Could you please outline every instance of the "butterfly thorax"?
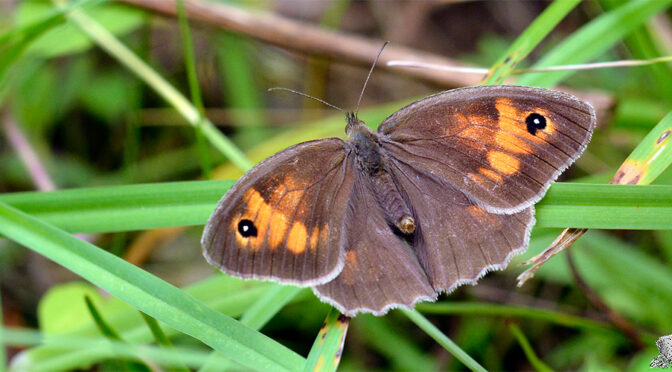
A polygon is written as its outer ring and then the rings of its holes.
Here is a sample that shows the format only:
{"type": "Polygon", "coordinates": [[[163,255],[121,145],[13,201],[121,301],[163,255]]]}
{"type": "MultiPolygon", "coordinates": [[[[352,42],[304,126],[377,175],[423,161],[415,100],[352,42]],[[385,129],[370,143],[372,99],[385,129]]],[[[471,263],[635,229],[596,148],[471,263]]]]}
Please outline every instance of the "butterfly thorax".
{"type": "Polygon", "coordinates": [[[382,149],[378,133],[371,131],[366,124],[349,113],[347,117],[348,123],[346,130],[348,137],[348,143],[354,151],[357,168],[367,177],[368,185],[372,190],[377,202],[389,223],[405,235],[411,235],[415,230],[415,222],[407,199],[401,192],[397,182],[389,171],[389,159],[382,149]]]}

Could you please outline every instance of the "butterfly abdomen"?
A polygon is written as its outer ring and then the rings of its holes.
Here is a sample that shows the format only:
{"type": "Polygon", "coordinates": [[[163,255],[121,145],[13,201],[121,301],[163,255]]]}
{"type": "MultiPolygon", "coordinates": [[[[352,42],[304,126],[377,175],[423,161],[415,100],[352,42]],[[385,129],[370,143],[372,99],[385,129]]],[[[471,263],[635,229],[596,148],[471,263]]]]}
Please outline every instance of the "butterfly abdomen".
{"type": "Polygon", "coordinates": [[[351,126],[348,142],[354,149],[355,156],[358,169],[366,176],[368,186],[371,190],[388,223],[396,228],[405,235],[410,235],[415,231],[416,225],[408,200],[402,195],[398,186],[388,169],[387,162],[387,156],[383,153],[377,133],[370,131],[363,122],[360,121],[356,124],[351,126]]]}

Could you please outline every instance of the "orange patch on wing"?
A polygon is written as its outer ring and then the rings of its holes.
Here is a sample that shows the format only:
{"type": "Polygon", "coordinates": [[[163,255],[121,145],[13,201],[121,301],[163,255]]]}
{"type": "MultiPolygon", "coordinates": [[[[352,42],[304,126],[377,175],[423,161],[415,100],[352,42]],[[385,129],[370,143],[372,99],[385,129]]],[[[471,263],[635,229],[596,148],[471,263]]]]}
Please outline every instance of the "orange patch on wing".
{"type": "Polygon", "coordinates": [[[451,125],[446,126],[446,129],[443,135],[452,135],[460,131],[469,126],[469,121],[465,115],[461,113],[453,112],[452,110],[447,114],[451,116],[451,125]]]}
{"type": "Polygon", "coordinates": [[[246,209],[244,214],[237,220],[232,220],[231,229],[236,235],[236,239],[239,244],[244,247],[248,245],[254,250],[259,249],[263,243],[266,231],[266,227],[271,214],[271,208],[265,201],[259,192],[252,188],[247,191],[243,197],[243,200],[246,200],[246,209]],[[243,237],[238,231],[238,225],[242,219],[246,219],[252,221],[257,230],[257,235],[253,237],[243,237]]]}
{"type": "Polygon", "coordinates": [[[468,207],[467,212],[473,217],[479,220],[481,220],[485,219],[486,214],[484,210],[476,205],[471,205],[473,206],[468,207]]]}
{"type": "Polygon", "coordinates": [[[521,164],[519,160],[510,155],[500,151],[489,151],[487,154],[487,158],[489,163],[492,168],[506,175],[511,175],[516,173],[520,170],[521,164]]]}
{"type": "Polygon", "coordinates": [[[470,114],[468,118],[471,123],[474,124],[482,125],[491,127],[495,127],[497,123],[496,122],[492,116],[475,114],[470,114]]]}
{"type": "Polygon", "coordinates": [[[289,234],[287,242],[287,247],[291,252],[295,254],[299,254],[305,251],[308,235],[306,227],[302,222],[296,221],[292,225],[289,234]]]}
{"type": "Polygon", "coordinates": [[[310,240],[310,250],[314,252],[317,248],[318,244],[318,240],[320,232],[320,229],[317,227],[313,228],[313,229],[311,233],[310,240]]]}
{"type": "MultiPolygon", "coordinates": [[[[269,249],[275,249],[283,242],[286,232],[289,227],[289,222],[288,213],[293,213],[292,198],[286,198],[275,208],[264,200],[263,196],[255,189],[249,189],[242,199],[246,201],[246,209],[242,216],[237,220],[232,221],[231,229],[235,232],[237,241],[243,246],[249,245],[251,249],[256,250],[261,249],[267,241],[269,249]],[[238,232],[237,227],[238,223],[244,219],[252,221],[257,231],[257,235],[252,237],[244,237],[238,232]]],[[[284,188],[280,187],[272,192],[272,199],[279,200],[284,192],[284,188]]]]}
{"type": "Polygon", "coordinates": [[[520,154],[528,154],[532,152],[532,149],[529,143],[523,140],[519,137],[513,134],[503,131],[497,131],[495,137],[495,141],[499,147],[509,152],[520,154]]]}
{"type": "Polygon", "coordinates": [[[290,190],[292,190],[299,189],[304,187],[303,182],[299,181],[297,178],[290,176],[292,175],[287,174],[284,178],[283,183],[286,188],[290,190]]]}
{"type": "Polygon", "coordinates": [[[500,174],[495,172],[490,169],[486,168],[479,168],[479,172],[486,177],[496,182],[501,183],[503,182],[503,178],[500,174]]]}
{"type": "Polygon", "coordinates": [[[286,216],[276,209],[272,215],[270,222],[269,231],[268,242],[271,248],[274,249],[278,247],[283,241],[287,230],[289,226],[286,216]]]}
{"type": "MultiPolygon", "coordinates": [[[[538,108],[533,111],[522,111],[515,107],[512,101],[508,99],[501,98],[496,100],[495,107],[499,114],[498,126],[504,131],[516,136],[533,140],[539,142],[546,142],[547,136],[552,135],[555,131],[555,126],[553,122],[550,118],[547,111],[538,108]],[[538,130],[534,136],[527,131],[526,117],[534,112],[546,117],[546,127],[542,130],[538,130]]],[[[519,137],[519,141],[523,142],[519,137]]]]}

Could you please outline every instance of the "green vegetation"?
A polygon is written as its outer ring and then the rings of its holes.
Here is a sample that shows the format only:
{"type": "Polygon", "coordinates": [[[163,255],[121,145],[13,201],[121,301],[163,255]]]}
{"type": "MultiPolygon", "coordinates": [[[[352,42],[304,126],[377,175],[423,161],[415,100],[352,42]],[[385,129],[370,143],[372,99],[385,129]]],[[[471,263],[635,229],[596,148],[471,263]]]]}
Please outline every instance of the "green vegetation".
{"type": "MultiPolygon", "coordinates": [[[[202,227],[217,201],[249,166],[297,142],[331,136],[343,137],[343,115],[303,101],[300,96],[265,91],[274,85],[304,90],[345,108],[353,107],[368,68],[350,66],[348,58],[319,59],[317,51],[301,49],[291,53],[244,35],[230,32],[186,15],[192,0],[175,0],[178,17],[168,19],[154,11],[103,0],[27,0],[0,4],[0,238],[0,277],[3,320],[0,363],[16,370],[148,370],[158,365],[167,370],[365,370],[642,370],[656,354],[655,339],[672,332],[672,124],[672,69],[667,63],[633,68],[512,74],[513,69],[635,58],[653,58],[669,54],[669,10],[672,0],[624,0],[531,2],[494,6],[483,3],[435,4],[405,1],[406,11],[393,13],[378,1],[306,2],[301,14],[287,10],[294,1],[235,1],[239,10],[299,16],[321,27],[428,50],[492,68],[484,84],[511,82],[544,87],[564,85],[596,105],[600,122],[587,152],[539,204],[530,248],[504,271],[490,274],[474,287],[461,288],[431,304],[419,304],[415,310],[393,310],[386,317],[358,316],[348,322],[306,289],[227,277],[204,263],[199,242],[202,227]],[[521,289],[514,286],[520,263],[545,249],[564,227],[592,228],[565,253],[553,258],[521,289]],[[625,160],[641,175],[639,185],[607,185],[625,160]],[[516,16],[490,29],[476,18],[501,19],[507,14],[516,16]],[[462,37],[466,40],[447,49],[445,41],[462,37]]],[[[366,92],[360,117],[373,127],[407,102],[443,89],[405,77],[403,71],[378,67],[366,92]]]]}

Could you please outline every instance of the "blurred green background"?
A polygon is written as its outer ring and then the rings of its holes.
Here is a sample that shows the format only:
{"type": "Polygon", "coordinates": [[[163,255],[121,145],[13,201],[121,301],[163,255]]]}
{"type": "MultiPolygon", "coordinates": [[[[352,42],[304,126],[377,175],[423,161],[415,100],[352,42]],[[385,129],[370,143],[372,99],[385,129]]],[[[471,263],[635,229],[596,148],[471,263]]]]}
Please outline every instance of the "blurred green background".
{"type": "MultiPolygon", "coordinates": [[[[154,302],[125,290],[125,282],[142,289],[143,275],[115,260],[116,255],[180,289],[210,307],[268,335],[249,342],[251,350],[270,350],[273,339],[303,357],[307,356],[329,309],[307,290],[225,277],[203,260],[199,241],[206,216],[231,183],[186,183],[176,182],[215,179],[234,180],[250,165],[296,142],[329,136],[345,137],[342,114],[297,95],[266,91],[273,86],[303,91],[346,109],[354,108],[373,55],[362,56],[358,42],[409,48],[406,57],[418,51],[461,65],[495,67],[512,82],[569,90],[592,103],[598,111],[598,127],[586,152],[560,181],[606,183],[652,130],[661,134],[672,126],[662,119],[672,107],[672,69],[669,64],[567,72],[514,75],[501,62],[510,57],[521,67],[651,58],[671,55],[672,29],[668,0],[565,2],[552,19],[548,1],[345,1],[339,0],[185,1],[189,22],[180,23],[165,7],[175,8],[174,1],[79,1],[3,0],[0,9],[0,200],[45,220],[112,254],[105,257],[53,258],[69,244],[67,238],[49,245],[56,232],[4,209],[0,215],[17,223],[1,231],[0,262],[3,326],[0,339],[7,344],[1,360],[16,370],[213,370],[279,367],[251,358],[228,365],[218,353],[227,348],[205,341],[208,328],[186,331],[153,312],[154,302]],[[244,32],[216,19],[219,11],[235,18],[236,10],[264,22],[268,14],[306,29],[304,39],[314,39],[313,27],[338,34],[345,44],[317,50],[299,42],[282,42],[282,33],[244,32]],[[130,306],[126,302],[160,320],[165,340],[130,306]],[[93,347],[77,338],[117,339],[117,347],[93,347]],[[109,288],[94,281],[111,272],[109,288]],[[157,356],[136,346],[155,344],[157,356]],[[47,200],[40,192],[64,189],[47,200]],[[149,184],[126,189],[124,185],[149,184]]],[[[600,214],[581,216],[582,210],[570,200],[565,209],[543,209],[528,252],[503,271],[490,274],[475,287],[462,287],[434,304],[420,304],[417,310],[486,370],[644,370],[656,354],[655,339],[672,332],[672,231],[654,229],[671,225],[672,199],[649,200],[640,222],[626,214],[642,207],[617,188],[608,198],[624,212],[604,223],[600,214]],[[521,289],[514,284],[521,262],[548,247],[566,221],[577,221],[573,227],[603,226],[609,230],[591,230],[572,247],[573,275],[566,252],[552,259],[521,289]]],[[[399,310],[382,317],[358,316],[350,322],[339,370],[464,370],[468,368],[399,310]]],[[[376,69],[364,95],[360,116],[372,127],[413,99],[470,82],[477,85],[483,76],[446,72],[438,79],[383,65],[376,69]]],[[[649,162],[660,188],[671,183],[670,146],[661,145],[657,162],[649,162]]],[[[280,348],[269,360],[286,360],[288,370],[305,360],[280,348]]],[[[147,283],[146,295],[163,304],[164,287],[147,283]]],[[[198,309],[187,300],[173,309],[198,309]]],[[[281,22],[268,22],[271,30],[281,22]]]]}

